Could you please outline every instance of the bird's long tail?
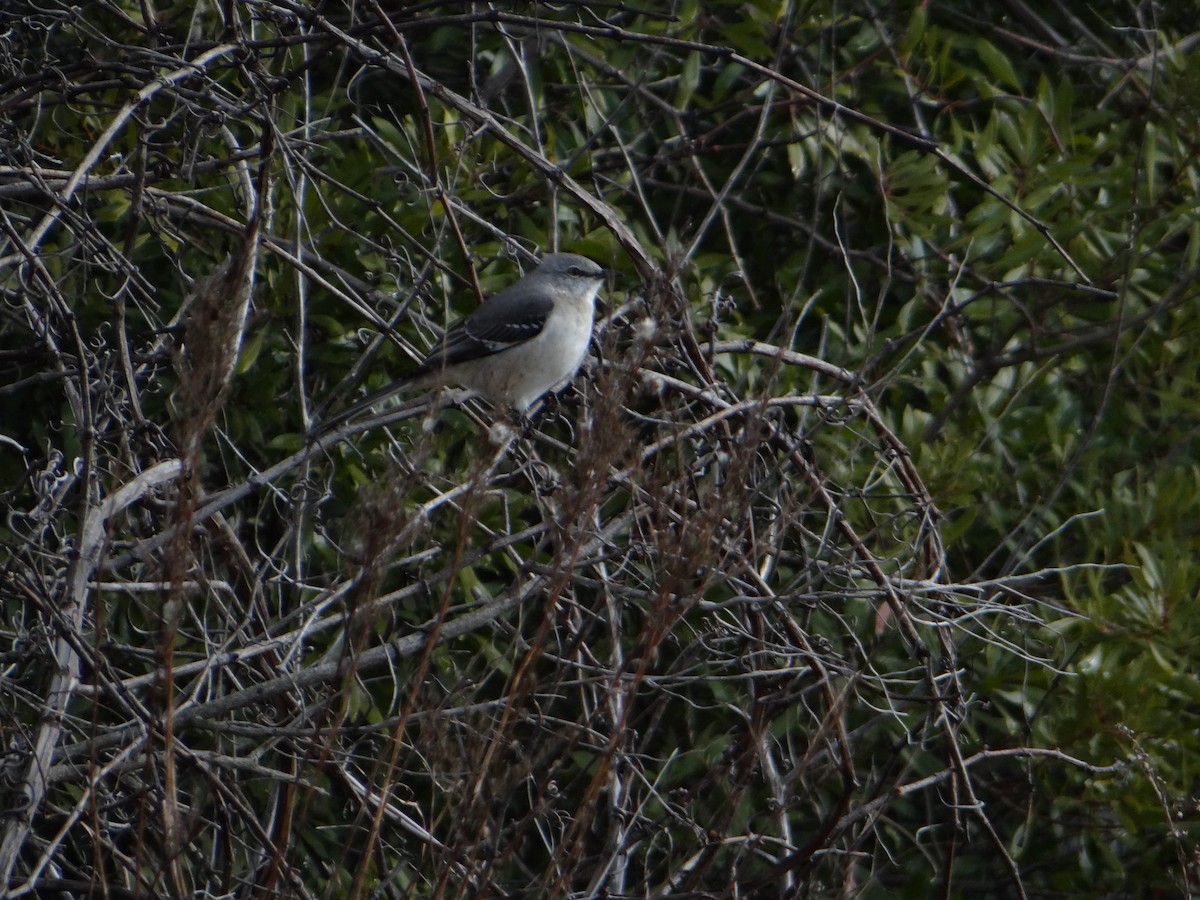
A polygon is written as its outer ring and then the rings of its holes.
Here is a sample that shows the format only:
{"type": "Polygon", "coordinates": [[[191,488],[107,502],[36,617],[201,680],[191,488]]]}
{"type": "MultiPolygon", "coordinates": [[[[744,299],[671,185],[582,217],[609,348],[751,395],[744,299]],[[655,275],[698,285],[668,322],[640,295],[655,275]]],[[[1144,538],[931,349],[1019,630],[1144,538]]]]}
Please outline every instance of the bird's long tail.
{"type": "Polygon", "coordinates": [[[429,385],[430,371],[425,367],[396,379],[351,405],[320,424],[313,429],[314,435],[324,435],[354,418],[368,411],[394,396],[405,391],[421,390],[429,385]]]}

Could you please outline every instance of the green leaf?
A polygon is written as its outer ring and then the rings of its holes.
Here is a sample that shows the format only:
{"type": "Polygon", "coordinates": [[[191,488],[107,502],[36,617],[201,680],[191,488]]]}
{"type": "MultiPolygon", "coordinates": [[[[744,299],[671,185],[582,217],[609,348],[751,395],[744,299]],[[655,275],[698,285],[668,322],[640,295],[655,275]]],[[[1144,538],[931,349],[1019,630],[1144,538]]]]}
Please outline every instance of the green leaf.
{"type": "Polygon", "coordinates": [[[980,38],[976,42],[976,49],[982,61],[992,76],[1010,88],[1020,91],[1021,87],[1019,78],[1008,57],[999,50],[988,40],[980,38]]]}
{"type": "Polygon", "coordinates": [[[253,333],[247,341],[243,342],[236,369],[238,374],[245,374],[252,369],[263,347],[268,332],[262,330],[253,333]]]}
{"type": "Polygon", "coordinates": [[[674,105],[677,109],[682,110],[687,108],[700,82],[701,64],[701,57],[699,51],[693,51],[686,56],[678,80],[674,101],[674,105]]]}

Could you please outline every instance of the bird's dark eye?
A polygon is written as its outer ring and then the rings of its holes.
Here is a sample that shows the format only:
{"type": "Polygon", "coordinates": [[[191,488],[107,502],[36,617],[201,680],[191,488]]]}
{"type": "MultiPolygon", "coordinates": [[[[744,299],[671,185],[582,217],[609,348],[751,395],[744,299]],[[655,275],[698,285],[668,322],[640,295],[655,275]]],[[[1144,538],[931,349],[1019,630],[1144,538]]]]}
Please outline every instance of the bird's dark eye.
{"type": "Polygon", "coordinates": [[[568,268],[568,274],[574,277],[579,277],[585,274],[581,267],[573,265],[568,268]]]}

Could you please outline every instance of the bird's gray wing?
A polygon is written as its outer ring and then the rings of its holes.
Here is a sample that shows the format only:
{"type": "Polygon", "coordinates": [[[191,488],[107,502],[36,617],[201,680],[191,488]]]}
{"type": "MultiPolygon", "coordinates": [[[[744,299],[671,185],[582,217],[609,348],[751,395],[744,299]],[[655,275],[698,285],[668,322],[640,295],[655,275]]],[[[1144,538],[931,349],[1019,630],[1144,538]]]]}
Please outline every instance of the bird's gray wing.
{"type": "Polygon", "coordinates": [[[431,350],[423,362],[422,368],[427,370],[496,354],[536,337],[543,329],[553,307],[553,300],[546,291],[518,284],[493,296],[472,313],[449,328],[443,337],[431,350]]]}

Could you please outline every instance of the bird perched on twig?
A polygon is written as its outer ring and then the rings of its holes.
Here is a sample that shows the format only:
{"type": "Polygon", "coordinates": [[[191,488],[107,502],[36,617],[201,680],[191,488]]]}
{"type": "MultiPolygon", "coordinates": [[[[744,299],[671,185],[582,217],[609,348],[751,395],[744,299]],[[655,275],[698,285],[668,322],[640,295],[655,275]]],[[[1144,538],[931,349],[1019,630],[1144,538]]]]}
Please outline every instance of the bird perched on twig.
{"type": "Polygon", "coordinates": [[[595,299],[607,275],[606,270],[582,255],[558,253],[545,256],[538,268],[482,303],[476,310],[450,327],[415,370],[349,407],[321,427],[326,430],[347,421],[397,393],[450,385],[465,387],[495,405],[510,407],[521,417],[543,395],[566,384],[578,370],[586,354],[593,327],[595,299]]]}

